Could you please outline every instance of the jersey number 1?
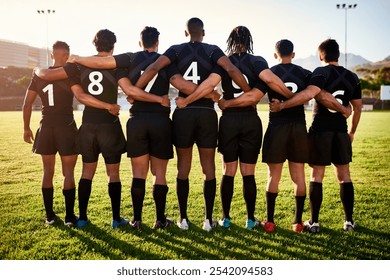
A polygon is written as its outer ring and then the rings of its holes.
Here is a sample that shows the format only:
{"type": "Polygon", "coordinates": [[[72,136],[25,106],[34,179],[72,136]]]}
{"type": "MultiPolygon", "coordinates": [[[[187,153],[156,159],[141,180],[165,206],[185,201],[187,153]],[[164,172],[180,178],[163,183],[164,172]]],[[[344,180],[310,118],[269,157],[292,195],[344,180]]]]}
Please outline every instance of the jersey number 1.
{"type": "Polygon", "coordinates": [[[49,84],[42,90],[45,94],[46,92],[48,96],[48,102],[49,106],[54,106],[54,95],[53,84],[49,84]]]}

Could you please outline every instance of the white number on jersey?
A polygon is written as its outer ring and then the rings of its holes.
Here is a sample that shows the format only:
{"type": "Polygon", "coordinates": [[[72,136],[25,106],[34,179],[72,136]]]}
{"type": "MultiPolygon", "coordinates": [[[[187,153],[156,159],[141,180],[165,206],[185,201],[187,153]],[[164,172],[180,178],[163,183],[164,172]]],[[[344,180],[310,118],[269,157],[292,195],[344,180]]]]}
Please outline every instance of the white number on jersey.
{"type": "Polygon", "coordinates": [[[48,102],[49,106],[54,106],[54,97],[53,92],[54,94],[53,85],[53,84],[48,84],[42,91],[46,93],[47,91],[48,97],[48,102]]]}
{"type": "MultiPolygon", "coordinates": [[[[339,98],[337,98],[337,96],[344,95],[345,91],[344,93],[344,90],[339,90],[331,94],[335,97],[335,99],[341,104],[343,104],[342,100],[339,98]]],[[[329,112],[333,113],[337,113],[337,111],[333,110],[332,110],[328,108],[329,112]]]]}
{"type": "Polygon", "coordinates": [[[101,83],[101,82],[103,79],[103,75],[101,72],[97,71],[94,71],[89,74],[89,79],[91,83],[88,86],[88,92],[93,95],[100,95],[103,91],[103,87],[101,83]]]}
{"type": "Polygon", "coordinates": [[[287,82],[286,81],[285,86],[290,89],[292,93],[296,93],[298,89],[298,87],[295,83],[291,82],[287,82]]]}
{"type": "MultiPolygon", "coordinates": [[[[158,72],[147,85],[145,89],[146,92],[150,92],[150,91],[154,84],[157,78],[158,74],[158,72]]],[[[142,75],[144,71],[141,71],[141,75],[142,75]]]]}
{"type": "MultiPolygon", "coordinates": [[[[243,94],[244,93],[238,85],[232,80],[232,85],[234,89],[241,90],[240,92],[234,93],[234,98],[236,98],[243,94]]],[[[248,79],[246,75],[243,74],[244,77],[247,83],[248,83],[248,79]]]]}
{"type": "Polygon", "coordinates": [[[198,76],[198,71],[197,62],[192,62],[190,66],[188,68],[183,76],[184,79],[190,81],[191,81],[196,84],[198,84],[198,81],[200,81],[200,76],[198,76]],[[192,75],[189,74],[192,73],[192,75]]]}

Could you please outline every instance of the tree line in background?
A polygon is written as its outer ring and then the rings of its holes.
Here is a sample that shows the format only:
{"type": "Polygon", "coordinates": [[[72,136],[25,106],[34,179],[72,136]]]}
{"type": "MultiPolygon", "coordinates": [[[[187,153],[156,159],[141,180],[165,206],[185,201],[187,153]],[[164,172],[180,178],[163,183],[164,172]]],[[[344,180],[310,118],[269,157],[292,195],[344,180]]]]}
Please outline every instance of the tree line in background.
{"type": "MultiPolygon", "coordinates": [[[[26,68],[22,68],[10,66],[5,68],[0,68],[0,111],[5,111],[20,110],[21,108],[26,90],[29,85],[32,75],[32,69],[26,68]]],[[[390,85],[390,66],[383,66],[375,68],[362,66],[354,69],[355,72],[359,75],[363,92],[363,98],[380,99],[380,89],[381,85],[390,85]]],[[[39,100],[37,99],[37,103],[39,106],[39,100]]]]}

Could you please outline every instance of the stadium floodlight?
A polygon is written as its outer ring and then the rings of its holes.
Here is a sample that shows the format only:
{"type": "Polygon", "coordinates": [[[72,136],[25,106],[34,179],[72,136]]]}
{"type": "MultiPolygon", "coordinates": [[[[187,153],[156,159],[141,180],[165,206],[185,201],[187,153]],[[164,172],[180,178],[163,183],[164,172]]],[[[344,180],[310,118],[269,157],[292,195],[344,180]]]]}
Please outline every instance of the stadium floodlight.
{"type": "Polygon", "coordinates": [[[55,12],[55,10],[47,9],[46,11],[44,10],[37,10],[37,13],[40,14],[46,15],[46,39],[47,57],[47,67],[49,67],[50,59],[50,54],[48,37],[49,29],[49,23],[48,18],[49,14],[54,14],[55,12]]]}
{"type": "Polygon", "coordinates": [[[343,67],[347,68],[347,10],[349,9],[353,9],[357,7],[357,4],[341,4],[336,4],[337,9],[344,9],[345,11],[345,52],[344,56],[345,56],[344,60],[345,66],[343,67]]]}

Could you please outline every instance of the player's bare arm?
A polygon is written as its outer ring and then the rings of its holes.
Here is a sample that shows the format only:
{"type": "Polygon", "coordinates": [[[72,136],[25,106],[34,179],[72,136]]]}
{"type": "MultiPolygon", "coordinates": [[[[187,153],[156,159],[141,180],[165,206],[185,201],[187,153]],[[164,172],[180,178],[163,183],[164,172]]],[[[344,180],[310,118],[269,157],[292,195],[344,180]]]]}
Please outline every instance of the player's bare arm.
{"type": "Polygon", "coordinates": [[[351,100],[350,102],[353,108],[352,115],[351,119],[352,119],[348,133],[350,137],[351,143],[352,143],[354,139],[354,135],[356,131],[360,120],[362,109],[362,99],[354,99],[356,100],[351,100]]]}
{"type": "Polygon", "coordinates": [[[285,85],[282,80],[269,69],[265,69],[259,74],[259,78],[263,81],[273,90],[287,98],[290,98],[294,96],[294,95],[285,85]]]}
{"type": "Polygon", "coordinates": [[[347,118],[351,115],[352,111],[350,106],[344,106],[330,93],[324,90],[321,90],[321,91],[315,98],[317,102],[319,102],[323,105],[329,109],[334,110],[341,113],[346,118],[347,118]]]}
{"type": "Polygon", "coordinates": [[[59,68],[48,69],[36,68],[34,69],[34,73],[40,78],[44,80],[51,81],[67,79],[68,77],[63,67],[57,67],[59,68]]]}
{"type": "Polygon", "coordinates": [[[152,79],[161,69],[167,66],[171,63],[170,59],[166,56],[165,55],[161,55],[156,61],[148,66],[138,80],[135,86],[140,88],[144,88],[152,79]]]}
{"type": "Polygon", "coordinates": [[[170,107],[170,103],[168,95],[160,96],[146,92],[138,87],[134,86],[128,78],[121,78],[118,82],[118,84],[127,96],[132,99],[140,101],[158,103],[165,107],[169,108],[170,107]]]}
{"type": "Polygon", "coordinates": [[[196,90],[187,97],[186,98],[182,98],[178,97],[176,100],[176,105],[180,108],[186,107],[189,104],[197,100],[207,96],[211,93],[213,93],[215,88],[221,80],[221,76],[220,75],[215,73],[211,73],[208,78],[204,81],[198,86],[197,86],[196,90]]]}
{"type": "Polygon", "coordinates": [[[112,104],[101,101],[88,94],[86,94],[80,85],[76,84],[70,87],[73,93],[77,100],[87,106],[106,110],[110,113],[115,116],[119,115],[120,106],[117,104],[112,104]]]}
{"type": "Polygon", "coordinates": [[[259,102],[264,95],[265,95],[262,91],[257,88],[253,88],[253,89],[249,91],[244,93],[238,97],[230,100],[221,99],[218,103],[219,108],[223,110],[228,108],[231,107],[241,107],[254,106],[259,103],[259,102]]]}
{"type": "Polygon", "coordinates": [[[23,137],[25,142],[31,144],[34,140],[34,136],[32,131],[30,127],[30,123],[32,111],[32,107],[35,100],[37,96],[37,92],[31,90],[27,90],[24,101],[23,106],[23,113],[24,131],[24,135],[23,137]]]}
{"type": "MultiPolygon", "coordinates": [[[[181,92],[187,95],[189,95],[195,92],[195,91],[198,87],[198,85],[194,83],[184,79],[182,75],[180,74],[176,74],[170,78],[170,83],[177,89],[181,92]]],[[[220,94],[216,91],[213,89],[212,91],[204,96],[202,97],[207,98],[214,100],[213,101],[213,102],[217,102],[220,98],[220,94]]],[[[183,97],[177,97],[181,99],[183,97]]]]}
{"type": "Polygon", "coordinates": [[[76,63],[81,64],[87,67],[97,69],[113,69],[117,68],[115,58],[112,56],[107,56],[103,57],[99,56],[85,56],[71,55],[67,61],[69,63],[76,63]]]}
{"type": "Polygon", "coordinates": [[[291,98],[283,102],[278,101],[280,100],[273,99],[269,105],[270,107],[270,111],[273,112],[278,112],[284,109],[293,107],[304,104],[306,102],[313,98],[318,94],[320,93],[321,89],[318,87],[313,85],[309,85],[307,88],[296,94],[291,98]]]}
{"type": "Polygon", "coordinates": [[[245,92],[250,91],[251,89],[249,85],[239,69],[234,65],[232,63],[228,57],[226,56],[222,56],[217,62],[217,64],[223,68],[237,85],[245,92]]]}

